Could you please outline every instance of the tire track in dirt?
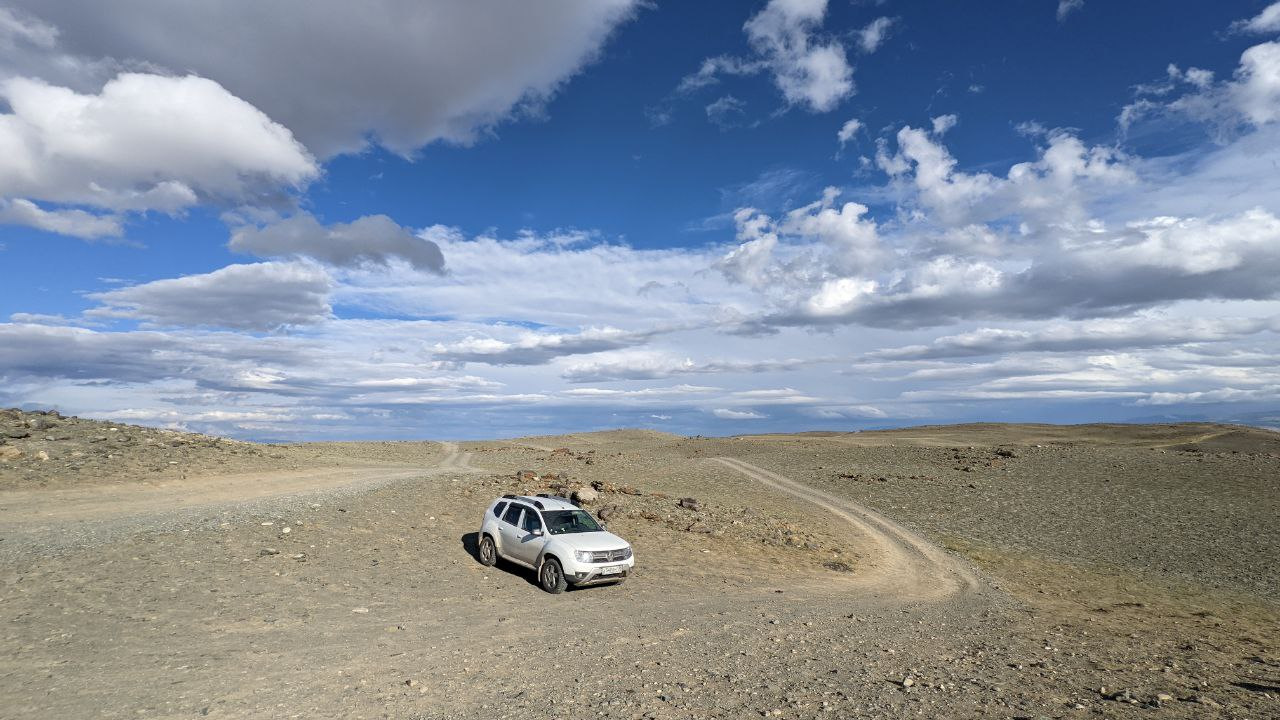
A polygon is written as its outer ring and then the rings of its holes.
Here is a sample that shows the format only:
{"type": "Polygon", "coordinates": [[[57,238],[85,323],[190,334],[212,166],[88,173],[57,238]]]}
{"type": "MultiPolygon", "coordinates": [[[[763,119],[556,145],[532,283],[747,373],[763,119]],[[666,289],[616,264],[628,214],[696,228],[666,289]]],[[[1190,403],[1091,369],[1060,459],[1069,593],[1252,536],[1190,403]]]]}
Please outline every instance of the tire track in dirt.
{"type": "Polygon", "coordinates": [[[816,505],[838,517],[869,539],[876,548],[876,562],[866,571],[858,573],[857,581],[870,589],[888,592],[900,599],[917,600],[939,599],[959,594],[977,594],[982,587],[977,575],[962,562],[913,532],[875,511],[735,458],[718,457],[711,460],[763,484],[816,505]]]}

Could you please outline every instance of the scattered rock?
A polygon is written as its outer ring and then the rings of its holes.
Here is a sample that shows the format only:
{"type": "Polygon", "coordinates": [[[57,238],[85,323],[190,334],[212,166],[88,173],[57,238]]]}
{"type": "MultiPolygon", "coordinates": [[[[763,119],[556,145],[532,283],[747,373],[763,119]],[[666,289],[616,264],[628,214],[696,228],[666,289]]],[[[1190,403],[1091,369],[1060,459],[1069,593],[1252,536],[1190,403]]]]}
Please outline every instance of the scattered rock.
{"type": "Polygon", "coordinates": [[[9,438],[16,439],[22,439],[30,437],[30,433],[29,430],[18,428],[5,430],[4,435],[9,438]]]}
{"type": "Polygon", "coordinates": [[[995,450],[995,455],[1006,458],[1014,458],[1018,457],[1016,453],[1013,450],[1005,448],[1000,448],[995,450]]]}
{"type": "Polygon", "coordinates": [[[8,446],[0,446],[0,461],[6,461],[18,459],[23,456],[23,451],[17,448],[8,446]]]}
{"type": "Polygon", "coordinates": [[[516,480],[523,482],[537,482],[541,479],[537,473],[531,470],[521,470],[516,473],[516,480]]]}
{"type": "Polygon", "coordinates": [[[852,566],[842,561],[828,561],[823,563],[823,567],[833,571],[842,572],[852,572],[853,570],[852,566]]]}
{"type": "Polygon", "coordinates": [[[916,684],[914,678],[910,676],[907,676],[902,679],[900,684],[904,688],[908,688],[912,687],[916,684]]]}
{"type": "Polygon", "coordinates": [[[47,430],[57,426],[57,423],[45,417],[39,417],[39,416],[26,421],[27,427],[35,431],[47,430]]]}
{"type": "Polygon", "coordinates": [[[697,499],[690,497],[679,498],[677,504],[678,506],[695,512],[701,509],[701,505],[697,499]]]}
{"type": "Polygon", "coordinates": [[[35,458],[40,461],[47,461],[51,458],[47,451],[41,450],[35,454],[35,458]]]}
{"type": "Polygon", "coordinates": [[[608,521],[609,519],[617,514],[617,508],[612,506],[603,508],[596,514],[601,521],[608,521]]]}
{"type": "Polygon", "coordinates": [[[259,551],[259,556],[262,557],[272,556],[280,554],[280,550],[273,548],[264,548],[259,551]]]}
{"type": "Polygon", "coordinates": [[[573,490],[572,500],[581,505],[589,505],[595,502],[599,499],[599,492],[592,488],[584,487],[573,490]]]}
{"type": "Polygon", "coordinates": [[[367,614],[370,610],[366,607],[357,607],[352,609],[352,613],[363,614],[367,614]]]}

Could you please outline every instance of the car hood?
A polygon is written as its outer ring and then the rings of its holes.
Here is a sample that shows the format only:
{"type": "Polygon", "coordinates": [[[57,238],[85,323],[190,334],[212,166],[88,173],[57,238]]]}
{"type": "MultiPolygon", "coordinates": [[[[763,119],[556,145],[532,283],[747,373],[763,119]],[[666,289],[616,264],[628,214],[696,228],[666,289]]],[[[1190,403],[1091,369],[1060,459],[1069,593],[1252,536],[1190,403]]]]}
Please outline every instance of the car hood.
{"type": "Polygon", "coordinates": [[[576,550],[589,551],[597,551],[612,550],[629,547],[629,543],[618,536],[606,531],[576,533],[552,536],[556,540],[562,542],[576,550]]]}

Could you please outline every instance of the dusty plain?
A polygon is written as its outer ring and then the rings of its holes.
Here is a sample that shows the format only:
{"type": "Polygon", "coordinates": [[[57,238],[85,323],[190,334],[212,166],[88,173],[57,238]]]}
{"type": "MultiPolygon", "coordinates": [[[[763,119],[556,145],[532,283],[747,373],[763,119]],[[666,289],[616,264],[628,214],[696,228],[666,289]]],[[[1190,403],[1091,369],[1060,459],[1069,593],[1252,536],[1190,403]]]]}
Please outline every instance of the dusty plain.
{"type": "Polygon", "coordinates": [[[485,442],[256,444],[30,412],[0,411],[0,718],[853,718],[1277,718],[1280,708],[1280,435],[1266,430],[1216,425],[966,425],[877,432],[690,438],[633,430],[485,442]],[[594,483],[602,490],[594,509],[636,547],[637,571],[626,583],[547,595],[515,566],[483,567],[474,558],[476,531],[483,508],[499,493],[569,489],[594,483]],[[697,511],[676,505],[682,497],[697,498],[697,511]]]}

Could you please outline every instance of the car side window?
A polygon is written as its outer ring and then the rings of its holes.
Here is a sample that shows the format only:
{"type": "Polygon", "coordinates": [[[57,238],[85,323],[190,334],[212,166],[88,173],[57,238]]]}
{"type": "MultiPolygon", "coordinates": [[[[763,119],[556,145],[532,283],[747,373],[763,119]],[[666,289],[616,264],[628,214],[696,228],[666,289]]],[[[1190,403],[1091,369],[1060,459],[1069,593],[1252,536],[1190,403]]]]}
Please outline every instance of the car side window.
{"type": "Polygon", "coordinates": [[[501,518],[504,510],[508,504],[505,500],[496,504],[492,512],[494,517],[501,518]]]}
{"type": "Polygon", "coordinates": [[[520,513],[522,506],[513,503],[509,505],[503,518],[504,521],[512,525],[518,525],[520,513]]]}
{"type": "Polygon", "coordinates": [[[525,513],[521,527],[524,532],[531,533],[536,530],[542,530],[542,524],[536,512],[530,510],[525,513]]]}

